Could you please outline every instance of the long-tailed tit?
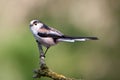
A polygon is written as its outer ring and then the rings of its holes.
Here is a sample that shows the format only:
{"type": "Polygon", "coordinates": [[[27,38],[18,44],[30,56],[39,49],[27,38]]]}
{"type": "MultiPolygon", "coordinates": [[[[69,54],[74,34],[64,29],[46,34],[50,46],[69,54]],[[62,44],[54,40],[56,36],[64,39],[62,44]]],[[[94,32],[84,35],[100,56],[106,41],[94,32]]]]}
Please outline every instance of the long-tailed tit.
{"type": "Polygon", "coordinates": [[[98,40],[98,38],[96,37],[72,37],[64,35],[64,34],[57,30],[51,27],[50,27],[38,20],[32,20],[30,23],[30,28],[37,42],[38,42],[47,48],[44,54],[45,55],[47,51],[51,46],[55,45],[60,42],[72,42],[79,41],[94,40],[98,40]]]}

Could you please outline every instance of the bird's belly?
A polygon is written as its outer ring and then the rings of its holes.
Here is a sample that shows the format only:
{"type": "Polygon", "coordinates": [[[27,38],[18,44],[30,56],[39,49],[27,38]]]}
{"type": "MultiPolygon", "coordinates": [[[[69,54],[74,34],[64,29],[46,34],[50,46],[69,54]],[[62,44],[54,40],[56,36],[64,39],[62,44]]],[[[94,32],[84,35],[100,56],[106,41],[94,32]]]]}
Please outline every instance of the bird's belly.
{"type": "Polygon", "coordinates": [[[41,44],[47,47],[49,47],[55,45],[55,43],[53,39],[51,38],[41,38],[37,41],[40,41],[41,44]]]}

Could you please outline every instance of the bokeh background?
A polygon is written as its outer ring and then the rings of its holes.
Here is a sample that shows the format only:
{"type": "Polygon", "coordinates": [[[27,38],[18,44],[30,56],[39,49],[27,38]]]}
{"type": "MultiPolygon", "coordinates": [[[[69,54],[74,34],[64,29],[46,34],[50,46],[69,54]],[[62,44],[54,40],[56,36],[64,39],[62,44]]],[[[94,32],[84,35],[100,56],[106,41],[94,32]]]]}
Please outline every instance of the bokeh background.
{"type": "MultiPolygon", "coordinates": [[[[54,71],[65,75],[65,76],[77,78],[77,79],[82,78],[85,80],[120,80],[120,44],[120,34],[120,0],[1,0],[0,3],[0,80],[33,80],[32,76],[33,74],[33,70],[38,68],[39,66],[39,54],[37,46],[35,41],[30,31],[29,26],[29,22],[34,19],[36,19],[40,20],[50,26],[54,26],[54,28],[58,29],[62,32],[67,35],[78,36],[96,36],[100,39],[97,41],[77,42],[73,44],[69,43],[61,43],[56,46],[52,47],[48,52],[46,56],[46,62],[49,67],[54,71]]],[[[46,78],[42,78],[39,80],[50,80],[52,79],[46,78]]]]}

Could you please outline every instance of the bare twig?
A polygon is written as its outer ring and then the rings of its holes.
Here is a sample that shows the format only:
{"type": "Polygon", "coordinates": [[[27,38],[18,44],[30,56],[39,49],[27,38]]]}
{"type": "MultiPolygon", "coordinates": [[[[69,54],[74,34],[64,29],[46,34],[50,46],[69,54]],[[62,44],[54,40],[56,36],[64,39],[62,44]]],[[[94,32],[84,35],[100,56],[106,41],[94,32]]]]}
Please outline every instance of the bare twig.
{"type": "Polygon", "coordinates": [[[37,41],[38,46],[40,55],[39,58],[40,56],[40,66],[45,64],[45,58],[44,54],[41,43],[40,43],[37,41]]]}

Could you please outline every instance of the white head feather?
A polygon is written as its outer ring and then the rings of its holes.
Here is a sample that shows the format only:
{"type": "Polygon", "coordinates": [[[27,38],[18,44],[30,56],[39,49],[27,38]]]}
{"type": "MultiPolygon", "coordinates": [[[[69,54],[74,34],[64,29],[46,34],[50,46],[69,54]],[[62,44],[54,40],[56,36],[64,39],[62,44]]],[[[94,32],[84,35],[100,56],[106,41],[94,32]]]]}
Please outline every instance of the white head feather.
{"type": "Polygon", "coordinates": [[[32,34],[37,34],[37,31],[43,26],[43,22],[42,24],[39,20],[32,20],[30,23],[30,27],[32,32],[34,33],[32,34]]]}

